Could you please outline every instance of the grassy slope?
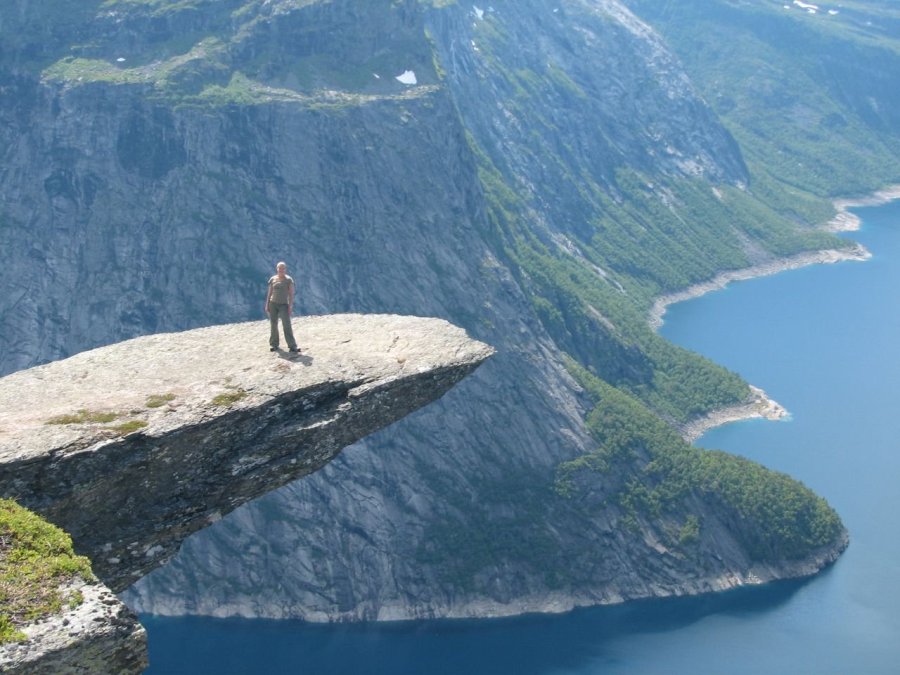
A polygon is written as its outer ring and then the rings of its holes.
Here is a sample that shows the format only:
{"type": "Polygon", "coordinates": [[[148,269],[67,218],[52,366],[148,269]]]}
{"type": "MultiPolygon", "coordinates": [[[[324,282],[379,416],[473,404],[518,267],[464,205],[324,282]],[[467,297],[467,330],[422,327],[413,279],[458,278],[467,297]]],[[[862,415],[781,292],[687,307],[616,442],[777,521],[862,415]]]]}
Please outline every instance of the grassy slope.
{"type": "MultiPolygon", "coordinates": [[[[687,505],[698,495],[706,504],[715,499],[747,525],[738,535],[755,560],[774,562],[801,558],[823,545],[838,541],[843,531],[839,516],[820,498],[793,479],[745,460],[688,446],[663,420],[678,423],[745,399],[748,390],[741,378],[704,358],[664,341],[647,327],[646,307],[655,292],[707,278],[717,267],[693,253],[665,258],[668,264],[652,269],[638,268],[634,274],[616,273],[615,278],[635,292],[627,295],[578,259],[548,249],[521,227],[512,195],[498,187],[496,177],[484,181],[507,199],[492,199],[493,214],[508,243],[507,254],[522,273],[521,282],[532,291],[535,311],[554,340],[572,358],[570,369],[597,405],[585,421],[598,445],[594,452],[559,466],[554,494],[537,494],[528,500],[531,510],[549,519],[558,499],[569,500],[578,512],[585,493],[602,486],[620,524],[637,532],[643,527],[670,533],[666,544],[678,551],[702,536],[704,518],[687,505]],[[610,476],[633,476],[625,482],[609,481],[610,476]],[[597,342],[596,335],[613,333],[606,343],[597,342]],[[672,533],[671,521],[682,523],[682,529],[672,533]],[[544,510],[533,507],[543,500],[544,510]]],[[[734,199],[752,215],[765,214],[754,225],[760,238],[781,254],[833,244],[831,237],[789,225],[761,201],[735,190],[734,199]]],[[[716,226],[742,214],[739,207],[695,205],[700,224],[693,236],[700,245],[721,246],[716,226]]],[[[554,556],[537,555],[542,549],[536,518],[521,526],[517,560],[531,560],[547,579],[556,580],[554,556]]],[[[488,550],[459,536],[445,554],[448,566],[461,550],[471,550],[466,559],[499,562],[504,558],[494,538],[488,550]]],[[[622,211],[604,216],[627,232],[629,218],[642,217],[647,227],[665,228],[666,222],[648,218],[634,199],[622,211]]],[[[615,257],[592,250],[588,244],[582,250],[608,269],[616,269],[615,257]]],[[[621,259],[630,254],[626,247],[606,232],[602,239],[621,259]]],[[[665,238],[657,233],[659,242],[636,249],[639,259],[654,244],[665,254],[665,238]]],[[[687,183],[677,194],[690,196],[709,191],[687,183]]],[[[725,249],[734,256],[731,268],[747,264],[738,248],[725,249]]],[[[442,537],[454,528],[445,523],[433,533],[442,537]]]]}
{"type": "MultiPolygon", "coordinates": [[[[627,480],[610,499],[620,502],[630,516],[647,515],[658,518],[670,513],[683,515],[680,503],[692,494],[718,500],[742,520],[755,526],[737,533],[753,558],[764,560],[798,559],[840,537],[843,527],[836,513],[826,502],[800,483],[783,474],[768,470],[756,463],[722,452],[706,451],[690,446],[637,402],[572,363],[572,372],[591,395],[596,405],[588,420],[588,426],[599,447],[595,452],[561,465],[558,473],[557,490],[570,496],[576,491],[574,478],[582,469],[603,474],[631,463],[642,455],[651,459],[641,468],[642,475],[627,480]]],[[[684,537],[697,537],[702,526],[703,513],[687,513],[694,524],[684,537]]]]}
{"type": "MultiPolygon", "coordinates": [[[[72,35],[83,33],[91,36],[68,44],[60,40],[42,48],[41,57],[26,61],[31,71],[39,72],[46,81],[73,86],[101,82],[109,84],[144,86],[145,95],[171,105],[225,106],[263,104],[281,100],[314,105],[324,97],[331,108],[361,104],[379,96],[409,94],[409,90],[394,78],[408,68],[415,71],[420,87],[438,82],[427,41],[403,21],[401,6],[386,0],[370,8],[371,25],[345,20],[323,0],[307,0],[293,3],[290,11],[261,10],[259,0],[107,0],[70,13],[72,35]],[[389,40],[370,51],[365,48],[372,32],[391,35],[389,40]]],[[[33,32],[32,21],[0,25],[0,38],[19,28],[33,32]]],[[[41,0],[45,10],[51,13],[52,0],[41,0]]]]}

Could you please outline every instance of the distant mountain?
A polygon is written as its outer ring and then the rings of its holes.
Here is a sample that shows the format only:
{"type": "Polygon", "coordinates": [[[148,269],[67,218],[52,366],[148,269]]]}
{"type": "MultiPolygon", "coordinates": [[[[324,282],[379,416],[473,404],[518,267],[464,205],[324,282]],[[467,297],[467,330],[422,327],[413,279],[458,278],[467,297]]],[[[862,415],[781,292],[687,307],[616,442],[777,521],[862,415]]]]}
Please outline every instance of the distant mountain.
{"type": "Polygon", "coordinates": [[[900,176],[893,113],[873,117],[822,79],[806,90],[790,85],[800,66],[759,52],[760,37],[722,35],[720,49],[734,49],[726,65],[715,50],[716,31],[699,31],[701,19],[739,27],[745,16],[806,31],[807,68],[837,44],[858,55],[854,91],[880,90],[886,76],[868,60],[896,48],[896,30],[882,37],[805,27],[801,13],[730,3],[500,0],[484,7],[453,2],[316,0],[96,0],[71,6],[37,0],[0,15],[0,370],[6,372],[134,335],[261,317],[264,283],[277,259],[289,262],[303,313],[388,312],[445,317],[499,350],[491,362],[437,403],[348,450],[328,468],[238,511],[188,541],[170,565],[139,582],[125,597],[141,611],[306,618],[312,620],[498,615],[722,588],[814,572],[844,549],[847,534],[831,508],[799,483],[746,461],[686,446],[675,430],[704,414],[752,398],[741,378],[656,336],[646,322],[654,298],[736,268],[799,252],[850,245],[812,226],[831,217],[830,195],[878,187],[900,176]],[[740,74],[759,69],[812,110],[829,110],[822,119],[778,113],[778,136],[753,135],[755,121],[770,105],[740,74]],[[836,142],[874,159],[849,175],[836,142]],[[784,166],[802,151],[822,168],[793,175],[784,166]],[[865,139],[884,143],[871,151],[858,145],[865,139]]]}

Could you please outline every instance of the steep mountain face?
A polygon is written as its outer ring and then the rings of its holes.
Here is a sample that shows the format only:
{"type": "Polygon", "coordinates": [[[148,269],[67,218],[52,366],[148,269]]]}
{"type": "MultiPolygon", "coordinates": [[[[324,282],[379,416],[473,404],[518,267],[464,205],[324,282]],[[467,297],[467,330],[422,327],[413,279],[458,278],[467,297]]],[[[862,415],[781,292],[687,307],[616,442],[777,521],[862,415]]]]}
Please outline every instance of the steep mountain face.
{"type": "MultiPolygon", "coordinates": [[[[517,176],[530,175],[563,184],[575,182],[561,195],[544,195],[559,227],[574,218],[566,204],[581,201],[574,178],[596,182],[609,190],[616,185],[616,171],[624,167],[659,174],[702,175],[714,183],[743,183],[749,180],[738,147],[696,94],[690,81],[656,34],[616,2],[570,2],[556,8],[528,0],[520,3],[499,5],[486,13],[466,11],[437,12],[428,19],[438,55],[446,70],[447,81],[466,125],[496,165],[517,176]]],[[[529,196],[537,196],[539,186],[523,183],[515,187],[529,196]]]]}
{"type": "Polygon", "coordinates": [[[897,181],[900,173],[898,138],[900,116],[900,10],[891,2],[818,3],[785,3],[773,0],[756,3],[690,0],[677,4],[638,0],[626,0],[628,6],[653,24],[678,54],[699,90],[736,137],[758,177],[771,176],[796,188],[819,195],[843,195],[868,191],[874,185],[897,181]]]}
{"type": "Polygon", "coordinates": [[[91,2],[55,15],[56,2],[19,3],[3,21],[0,124],[0,368],[5,372],[138,334],[253,318],[261,313],[265,281],[275,260],[287,260],[300,290],[300,312],[392,312],[445,317],[499,350],[495,358],[438,404],[354,447],[319,473],[238,511],[186,543],[177,559],[127,592],[128,601],[143,611],[303,617],[314,620],[501,614],[720,588],[816,571],[847,544],[840,522],[824,502],[785,477],[686,447],[668,427],[749,397],[740,378],[662,341],[645,324],[653,296],[766,257],[839,243],[780,215],[757,195],[740,150],[654,32],[618,2],[575,0],[554,8],[535,1],[497,2],[488,8],[444,2],[323,0],[91,2]],[[762,509],[758,497],[769,491],[802,508],[762,509]],[[717,478],[734,472],[736,492],[724,490],[717,478]]]}

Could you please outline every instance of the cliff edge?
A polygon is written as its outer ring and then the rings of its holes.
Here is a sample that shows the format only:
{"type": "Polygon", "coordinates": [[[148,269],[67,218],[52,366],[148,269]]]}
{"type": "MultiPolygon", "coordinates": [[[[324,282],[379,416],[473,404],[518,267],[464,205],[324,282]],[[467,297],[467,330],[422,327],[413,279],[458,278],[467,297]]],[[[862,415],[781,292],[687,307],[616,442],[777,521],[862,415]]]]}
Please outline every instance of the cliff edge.
{"type": "MultiPolygon", "coordinates": [[[[468,338],[464,331],[442,320],[384,315],[337,315],[294,319],[294,329],[302,350],[299,355],[267,350],[268,325],[261,321],[140,337],[0,378],[0,493],[45,517],[71,534],[77,552],[89,556],[99,579],[117,593],[169,559],[188,535],[214,522],[243,503],[321,468],[346,446],[440,397],[493,353],[492,347],[468,338]]],[[[22,662],[22,645],[0,648],[0,664],[14,651],[22,662]]]]}

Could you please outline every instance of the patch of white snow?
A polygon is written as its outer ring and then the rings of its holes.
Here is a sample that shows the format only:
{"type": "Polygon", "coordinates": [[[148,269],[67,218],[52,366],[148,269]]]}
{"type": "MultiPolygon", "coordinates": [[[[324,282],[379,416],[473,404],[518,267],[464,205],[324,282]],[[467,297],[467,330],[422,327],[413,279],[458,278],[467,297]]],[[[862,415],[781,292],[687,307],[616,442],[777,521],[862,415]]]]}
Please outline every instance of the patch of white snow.
{"type": "Polygon", "coordinates": [[[479,7],[473,5],[473,9],[476,17],[479,21],[484,19],[484,10],[479,8],[479,7]]]}
{"type": "Polygon", "coordinates": [[[413,85],[417,84],[417,79],[414,71],[410,70],[406,70],[400,75],[396,76],[395,80],[396,79],[402,83],[408,85],[413,85]]]}

